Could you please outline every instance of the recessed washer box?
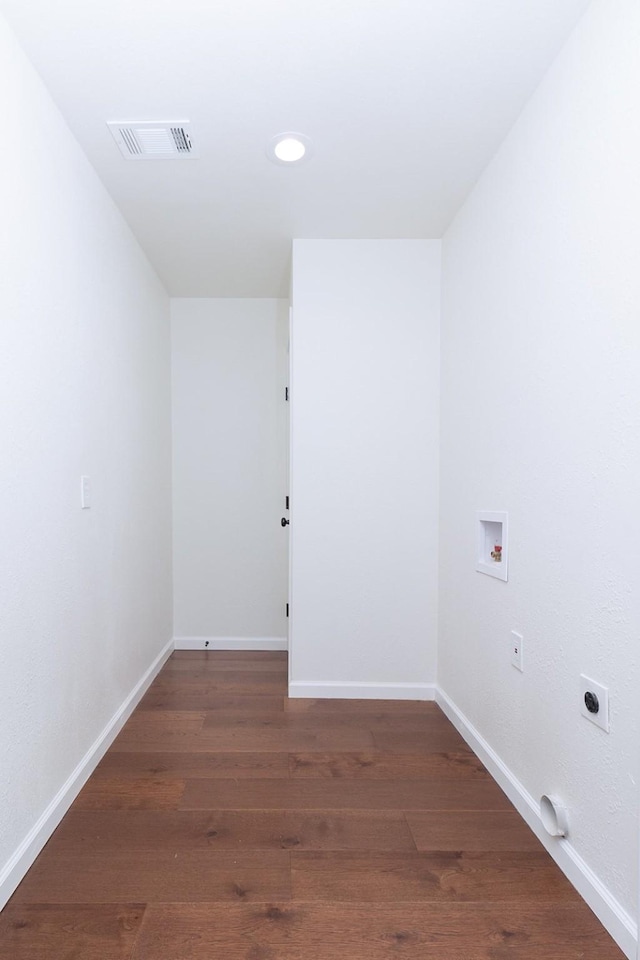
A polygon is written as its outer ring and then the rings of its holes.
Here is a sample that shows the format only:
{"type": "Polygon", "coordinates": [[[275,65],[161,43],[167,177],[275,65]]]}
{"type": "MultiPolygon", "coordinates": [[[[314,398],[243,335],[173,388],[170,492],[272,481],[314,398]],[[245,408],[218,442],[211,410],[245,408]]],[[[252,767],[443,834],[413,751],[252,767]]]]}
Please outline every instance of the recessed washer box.
{"type": "Polygon", "coordinates": [[[508,577],[508,513],[499,511],[478,511],[477,516],[477,548],[476,571],[507,581],[508,577]]]}

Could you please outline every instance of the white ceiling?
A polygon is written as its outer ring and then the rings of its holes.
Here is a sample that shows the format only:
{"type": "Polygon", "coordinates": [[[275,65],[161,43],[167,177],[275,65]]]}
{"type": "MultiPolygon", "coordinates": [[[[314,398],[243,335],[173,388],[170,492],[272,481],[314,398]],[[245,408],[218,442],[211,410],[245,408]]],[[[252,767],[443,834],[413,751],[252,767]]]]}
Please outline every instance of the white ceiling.
{"type": "Polygon", "coordinates": [[[90,159],[173,296],[265,297],[287,295],[290,238],[439,238],[587,5],[589,0],[0,0],[1,7],[90,159]],[[128,162],[121,157],[105,120],[190,120],[200,160],[128,162]],[[314,159],[296,168],[274,165],[265,158],[265,144],[275,133],[300,130],[314,141],[314,159]]]}

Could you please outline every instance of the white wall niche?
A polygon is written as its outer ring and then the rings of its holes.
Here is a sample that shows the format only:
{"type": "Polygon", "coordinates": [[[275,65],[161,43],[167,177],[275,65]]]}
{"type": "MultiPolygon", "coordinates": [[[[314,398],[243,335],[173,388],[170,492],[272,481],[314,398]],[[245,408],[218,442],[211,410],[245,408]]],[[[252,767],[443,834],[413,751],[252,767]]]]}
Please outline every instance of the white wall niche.
{"type": "Polygon", "coordinates": [[[508,580],[508,516],[507,512],[485,511],[478,511],[477,516],[477,549],[476,570],[504,581],[508,580]]]}

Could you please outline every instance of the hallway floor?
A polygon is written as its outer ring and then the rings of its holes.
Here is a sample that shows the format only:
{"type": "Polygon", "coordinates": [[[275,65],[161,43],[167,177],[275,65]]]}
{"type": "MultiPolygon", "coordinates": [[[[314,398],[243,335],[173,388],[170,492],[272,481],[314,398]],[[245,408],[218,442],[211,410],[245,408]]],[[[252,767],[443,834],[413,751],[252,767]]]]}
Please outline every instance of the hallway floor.
{"type": "Polygon", "coordinates": [[[512,960],[621,960],[623,955],[435,704],[413,702],[288,700],[286,653],[178,652],[172,656],[0,916],[0,960],[512,960]]]}

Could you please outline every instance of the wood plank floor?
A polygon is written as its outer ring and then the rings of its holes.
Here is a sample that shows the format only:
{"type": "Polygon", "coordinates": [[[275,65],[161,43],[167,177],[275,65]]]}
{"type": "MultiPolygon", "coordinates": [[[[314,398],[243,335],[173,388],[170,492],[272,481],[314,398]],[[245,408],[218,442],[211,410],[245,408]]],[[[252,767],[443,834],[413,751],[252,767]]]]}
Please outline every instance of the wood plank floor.
{"type": "Polygon", "coordinates": [[[285,653],[184,652],[173,655],[0,916],[0,960],[622,960],[622,954],[434,703],[287,700],[285,653]]]}

